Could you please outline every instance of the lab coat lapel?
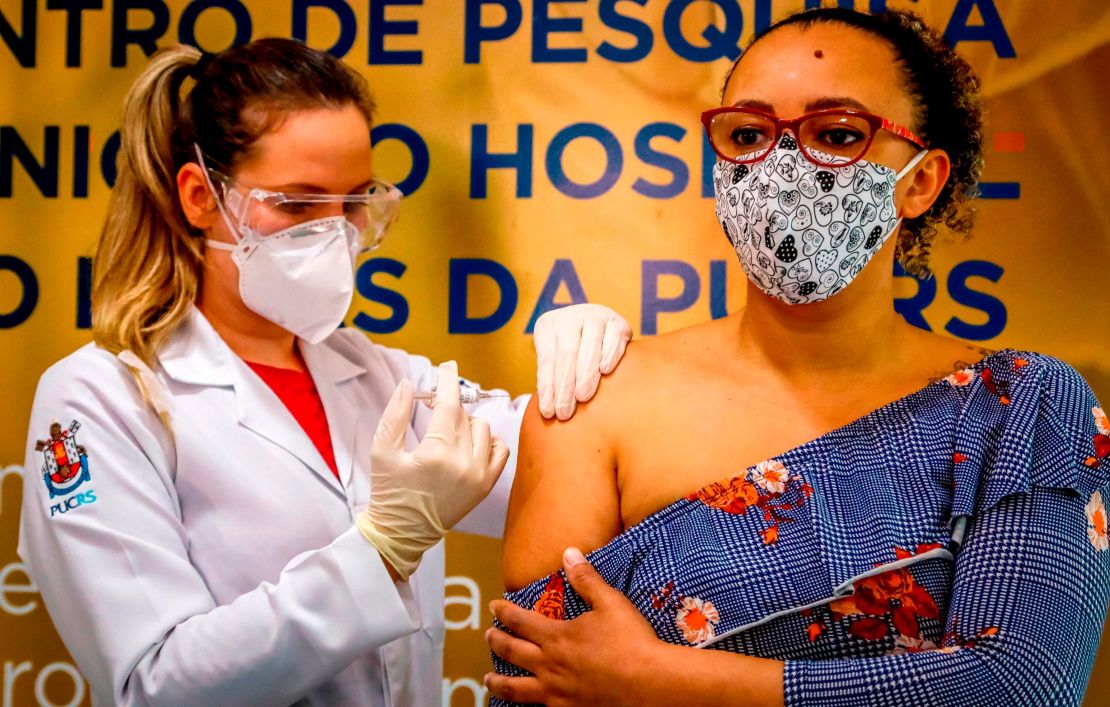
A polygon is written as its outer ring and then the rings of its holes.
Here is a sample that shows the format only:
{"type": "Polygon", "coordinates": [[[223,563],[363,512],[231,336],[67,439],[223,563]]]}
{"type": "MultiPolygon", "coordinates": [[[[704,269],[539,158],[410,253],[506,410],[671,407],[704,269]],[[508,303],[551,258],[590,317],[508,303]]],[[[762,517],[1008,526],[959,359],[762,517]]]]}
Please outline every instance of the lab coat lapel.
{"type": "Polygon", "coordinates": [[[244,364],[240,362],[241,372],[236,386],[239,420],[241,424],[292,454],[307,466],[325,483],[340,496],[345,498],[345,492],[311,440],[282,402],[268,386],[244,364]]]}
{"type": "Polygon", "coordinates": [[[345,388],[356,383],[352,380],[365,373],[366,369],[330,346],[327,340],[314,346],[301,341],[301,351],[322,400],[330,431],[335,459],[341,483],[345,489],[349,489],[353,472],[355,448],[363,418],[361,409],[352,402],[352,397],[345,388]]]}
{"type": "MultiPolygon", "coordinates": [[[[233,387],[236,395],[238,419],[241,425],[292,454],[311,470],[338,496],[346,498],[343,489],[307,435],[273,391],[230,349],[200,312],[194,308],[190,317],[159,354],[159,362],[168,376],[180,382],[201,385],[233,387]]],[[[269,471],[261,468],[257,473],[264,474],[269,471]]]]}

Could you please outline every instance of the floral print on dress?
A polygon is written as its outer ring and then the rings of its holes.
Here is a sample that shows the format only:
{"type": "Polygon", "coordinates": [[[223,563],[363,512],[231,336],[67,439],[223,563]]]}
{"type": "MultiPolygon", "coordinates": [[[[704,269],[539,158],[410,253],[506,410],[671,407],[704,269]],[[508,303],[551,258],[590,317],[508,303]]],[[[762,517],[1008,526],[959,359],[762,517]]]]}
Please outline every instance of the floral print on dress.
{"type": "MultiPolygon", "coordinates": [[[[982,371],[977,373],[974,366],[965,368],[954,372],[942,379],[954,387],[965,387],[975,380],[976,376],[980,378],[984,387],[991,393],[997,396],[1002,405],[1009,405],[1011,401],[1009,390],[1009,385],[995,380],[995,375],[990,365],[984,365],[982,371]]],[[[1015,357],[1010,361],[1014,370],[1019,372],[1029,364],[1029,360],[1022,357],[1015,357]]]]}
{"type": "MultiPolygon", "coordinates": [[[[811,643],[817,640],[824,633],[827,628],[826,624],[819,617],[807,625],[807,632],[808,638],[811,643]]],[[[814,613],[813,609],[808,608],[801,611],[801,615],[806,618],[812,618],[814,613]]]]}
{"type": "Polygon", "coordinates": [[[1096,428],[1101,435],[1106,436],[1110,436],[1110,420],[1107,415],[1101,407],[1096,406],[1092,408],[1092,416],[1093,416],[1096,428]]]}
{"type": "Polygon", "coordinates": [[[951,625],[941,640],[941,646],[937,650],[942,653],[953,653],[966,648],[975,648],[978,643],[987,641],[1000,634],[1000,630],[997,626],[993,626],[981,629],[974,635],[970,637],[961,637],[957,631],[958,617],[954,615],[951,620],[951,625]]]}
{"type": "Polygon", "coordinates": [[[675,620],[675,625],[683,634],[686,641],[691,644],[699,644],[715,636],[715,625],[720,622],[719,613],[712,603],[695,597],[682,597],[681,606],[676,613],[675,620]]]}
{"type": "Polygon", "coordinates": [[[1009,386],[1001,382],[995,381],[993,372],[989,366],[984,368],[980,375],[984,387],[991,393],[997,396],[1001,405],[1009,405],[1011,401],[1008,390],[1009,386]]]}
{"type": "Polygon", "coordinates": [[[700,501],[709,507],[716,508],[732,515],[742,515],[747,512],[748,507],[754,505],[759,501],[760,495],[756,486],[741,477],[735,477],[725,482],[714,482],[687,496],[687,500],[700,501]]]}
{"type": "Polygon", "coordinates": [[[559,574],[554,574],[549,579],[543,592],[533,606],[533,610],[548,618],[559,620],[563,620],[566,614],[565,599],[566,586],[564,578],[559,574]]]}
{"type": "Polygon", "coordinates": [[[916,653],[935,650],[942,653],[953,653],[966,648],[973,648],[983,639],[997,635],[1000,630],[996,627],[989,627],[978,632],[975,636],[968,638],[960,638],[953,629],[946,633],[939,646],[931,640],[915,637],[900,635],[895,638],[895,647],[887,654],[894,655],[906,653],[916,653]]]}
{"type": "Polygon", "coordinates": [[[652,595],[651,600],[654,609],[664,614],[674,611],[674,624],[687,642],[692,645],[699,644],[716,636],[716,626],[722,621],[719,612],[712,602],[696,597],[680,595],[676,590],[674,581],[670,581],[652,595]]]}
{"type": "MultiPolygon", "coordinates": [[[[908,567],[900,567],[861,579],[853,584],[854,594],[833,601],[828,605],[833,618],[838,621],[851,616],[848,632],[864,640],[876,640],[890,635],[892,626],[896,634],[912,638],[922,638],[918,618],[939,619],[939,609],[934,599],[924,586],[918,584],[908,567]]],[[[901,560],[941,547],[941,544],[919,544],[915,553],[895,546],[896,559],[901,560]]]]}
{"type": "Polygon", "coordinates": [[[1107,551],[1110,547],[1110,540],[1108,540],[1108,522],[1106,508],[1100,491],[1096,490],[1091,496],[1084,508],[1088,526],[1087,531],[1091,543],[1097,551],[1107,551]]]}
{"type": "Polygon", "coordinates": [[[895,637],[895,644],[894,649],[889,652],[893,655],[904,653],[913,653],[934,650],[938,648],[937,644],[932,641],[927,639],[900,634],[895,637]]]}
{"type": "Polygon", "coordinates": [[[755,468],[750,474],[751,479],[759,487],[766,491],[780,494],[784,491],[786,482],[790,479],[790,475],[783,464],[776,460],[767,460],[758,463],[755,468]]]}
{"type": "Polygon", "coordinates": [[[1095,406],[1092,410],[1096,431],[1093,438],[1094,455],[1086,459],[1084,463],[1091,468],[1098,468],[1102,461],[1110,457],[1110,421],[1101,407],[1095,406]]]}
{"type": "Polygon", "coordinates": [[[733,515],[743,515],[752,507],[758,508],[769,525],[759,532],[765,545],[777,543],[780,523],[795,522],[787,513],[801,507],[806,499],[813,494],[812,486],[788,470],[782,462],[772,459],[760,462],[747,471],[746,477],[738,476],[724,482],[714,482],[687,496],[687,500],[696,501],[733,515]],[[792,490],[798,491],[798,497],[791,501],[779,500],[792,490]]]}
{"type": "Polygon", "coordinates": [[[975,372],[973,368],[969,367],[952,373],[944,378],[943,380],[955,387],[964,387],[971,383],[975,377],[975,372]]]}

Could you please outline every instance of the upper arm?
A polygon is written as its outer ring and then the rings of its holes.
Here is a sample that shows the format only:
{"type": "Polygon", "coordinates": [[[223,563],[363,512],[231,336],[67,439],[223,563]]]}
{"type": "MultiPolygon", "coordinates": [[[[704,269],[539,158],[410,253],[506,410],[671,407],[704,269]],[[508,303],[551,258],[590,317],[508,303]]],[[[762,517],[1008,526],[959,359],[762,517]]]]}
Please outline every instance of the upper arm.
{"type": "Polygon", "coordinates": [[[542,419],[534,397],[526,410],[521,428],[519,455],[515,480],[510,498],[502,562],[503,581],[509,590],[517,589],[560,568],[563,550],[572,546],[588,551],[603,545],[622,531],[613,448],[605,433],[606,406],[598,406],[599,401],[581,405],[573,418],[563,422],[542,419]]]}

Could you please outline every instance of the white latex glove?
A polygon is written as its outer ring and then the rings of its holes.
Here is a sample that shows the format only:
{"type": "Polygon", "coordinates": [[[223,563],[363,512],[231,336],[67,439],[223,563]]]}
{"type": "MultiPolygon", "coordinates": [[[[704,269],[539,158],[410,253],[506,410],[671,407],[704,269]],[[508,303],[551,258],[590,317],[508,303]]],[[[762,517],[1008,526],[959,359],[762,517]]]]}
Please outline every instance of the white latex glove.
{"type": "Polygon", "coordinates": [[[537,320],[534,330],[534,342],[537,354],[537,392],[540,412],[546,419],[556,415],[560,421],[568,419],[574,414],[576,402],[585,402],[591,399],[597,391],[601,376],[611,373],[622,358],[633,331],[629,323],[614,310],[598,304],[579,304],[548,311],[537,320]]]}
{"type": "Polygon", "coordinates": [[[460,520],[490,492],[504,467],[510,452],[499,438],[492,436],[487,422],[467,416],[460,402],[459,379],[456,362],[450,361],[439,366],[434,407],[426,435],[412,452],[405,452],[404,442],[412,413],[412,384],[407,380],[401,381],[385,410],[375,435],[371,453],[371,495],[368,507],[356,520],[358,528],[402,579],[407,579],[417,567],[424,552],[433,546],[460,520]]]}

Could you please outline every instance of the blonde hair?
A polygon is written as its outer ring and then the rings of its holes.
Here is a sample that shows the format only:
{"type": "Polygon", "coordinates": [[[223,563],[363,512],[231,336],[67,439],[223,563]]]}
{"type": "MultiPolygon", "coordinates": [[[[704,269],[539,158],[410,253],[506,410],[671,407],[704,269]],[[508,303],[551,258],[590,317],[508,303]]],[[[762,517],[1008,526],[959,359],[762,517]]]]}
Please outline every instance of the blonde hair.
{"type": "Polygon", "coordinates": [[[153,364],[154,354],[189,312],[198,292],[203,260],[203,240],[194,236],[177,200],[174,140],[182,82],[203,55],[195,48],[177,45],[157,52],[125,96],[116,182],[110,197],[108,215],[100,236],[93,267],[91,298],[93,338],[97,345],[113,353],[131,351],[147,364],[153,364]]]}
{"type": "Polygon", "coordinates": [[[195,159],[194,144],[199,145],[215,166],[230,175],[262,135],[277,126],[286,114],[298,110],[356,105],[370,123],[374,104],[364,79],[336,58],[289,38],[264,38],[211,55],[203,55],[193,47],[176,45],[157,51],[126,95],[116,180],[94,260],[91,299],[94,342],[115,355],[127,350],[152,367],[158,350],[188,315],[200,289],[204,254],[203,235],[188,222],[180,205],[176,184],[178,169],[195,159]],[[196,81],[186,94],[181,87],[188,78],[196,81]]]}

